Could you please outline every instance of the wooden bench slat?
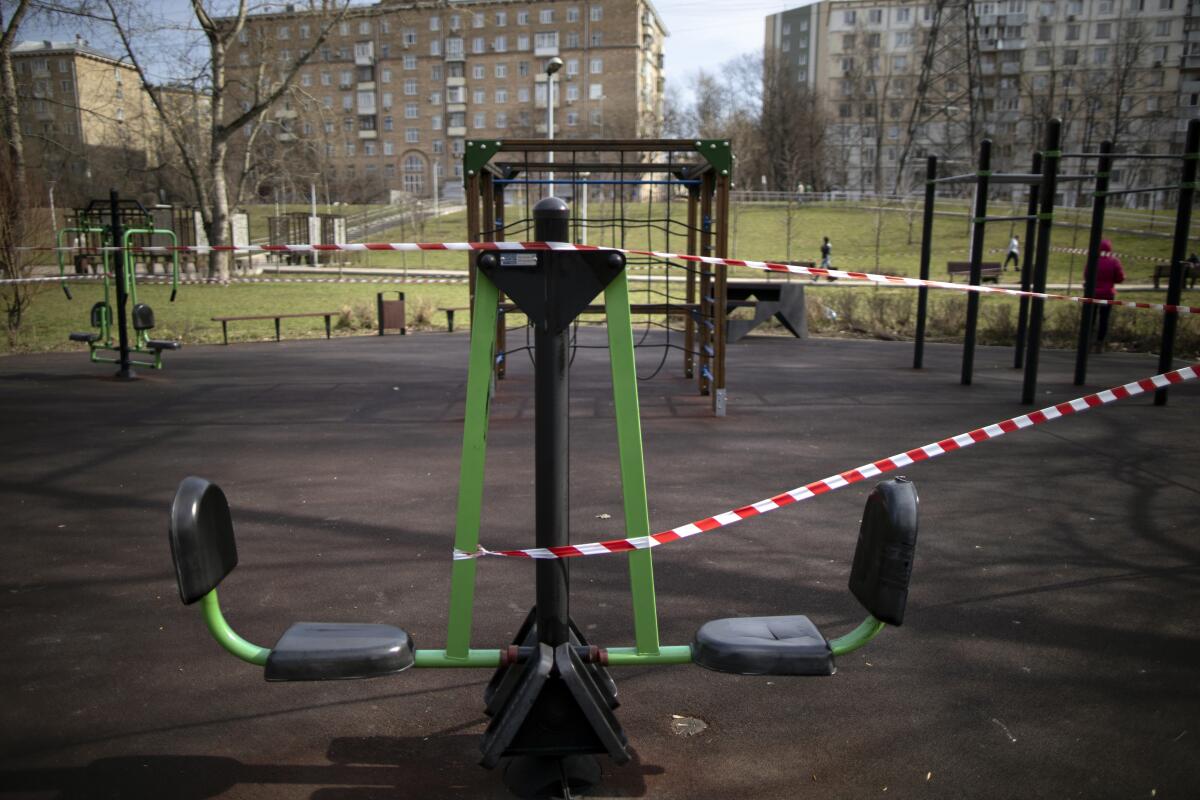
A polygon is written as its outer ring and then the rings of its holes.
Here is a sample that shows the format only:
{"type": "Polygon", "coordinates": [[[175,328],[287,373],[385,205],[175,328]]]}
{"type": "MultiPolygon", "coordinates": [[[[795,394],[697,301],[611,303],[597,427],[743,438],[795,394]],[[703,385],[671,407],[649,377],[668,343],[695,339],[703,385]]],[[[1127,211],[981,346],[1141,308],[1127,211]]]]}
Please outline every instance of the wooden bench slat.
{"type": "Polygon", "coordinates": [[[331,338],[331,318],[341,312],[335,311],[326,311],[324,312],[284,313],[276,314],[229,316],[212,317],[212,321],[218,321],[222,323],[223,338],[224,344],[228,346],[228,339],[227,326],[229,321],[273,320],[275,324],[276,341],[281,341],[280,321],[285,318],[324,317],[327,339],[331,338]]]}

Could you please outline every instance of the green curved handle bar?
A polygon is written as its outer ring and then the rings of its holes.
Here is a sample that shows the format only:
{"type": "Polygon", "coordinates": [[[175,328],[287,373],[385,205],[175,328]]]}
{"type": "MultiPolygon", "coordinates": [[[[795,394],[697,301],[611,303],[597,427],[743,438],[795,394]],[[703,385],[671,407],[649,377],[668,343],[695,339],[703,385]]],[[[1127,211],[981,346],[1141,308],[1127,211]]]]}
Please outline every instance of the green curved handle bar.
{"type": "Polygon", "coordinates": [[[271,651],[247,641],[234,632],[222,615],[215,588],[201,599],[203,614],[206,623],[211,634],[227,651],[246,662],[264,667],[271,651]]]}
{"type": "MultiPolygon", "coordinates": [[[[222,615],[215,588],[201,599],[203,614],[207,626],[214,639],[231,654],[246,662],[263,667],[272,650],[251,643],[234,632],[222,615]]],[[[692,662],[690,645],[662,647],[659,653],[651,655],[639,654],[635,648],[608,648],[609,666],[630,666],[654,664],[683,664],[692,662]]],[[[499,665],[501,650],[471,650],[468,658],[448,658],[445,650],[416,650],[416,667],[462,667],[493,668],[499,665]]],[[[829,645],[835,657],[846,654],[867,645],[886,625],[869,614],[860,625],[848,634],[829,641],[829,645]]]]}

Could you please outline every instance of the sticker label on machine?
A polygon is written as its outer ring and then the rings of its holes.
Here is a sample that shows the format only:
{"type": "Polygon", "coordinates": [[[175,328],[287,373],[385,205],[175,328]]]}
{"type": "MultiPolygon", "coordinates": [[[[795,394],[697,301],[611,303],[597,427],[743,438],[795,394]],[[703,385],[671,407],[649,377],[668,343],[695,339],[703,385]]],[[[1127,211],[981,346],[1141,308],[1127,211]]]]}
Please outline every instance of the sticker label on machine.
{"type": "Polygon", "coordinates": [[[534,267],[538,266],[538,253],[531,252],[500,253],[500,267],[534,267]]]}

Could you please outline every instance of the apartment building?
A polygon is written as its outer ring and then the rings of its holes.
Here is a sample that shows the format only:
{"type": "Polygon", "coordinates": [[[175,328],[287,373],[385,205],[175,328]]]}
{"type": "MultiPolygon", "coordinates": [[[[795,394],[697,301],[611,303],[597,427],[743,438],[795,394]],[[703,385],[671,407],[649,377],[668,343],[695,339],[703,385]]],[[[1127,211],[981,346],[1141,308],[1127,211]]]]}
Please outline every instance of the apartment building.
{"type": "MultiPolygon", "coordinates": [[[[1046,118],[1062,118],[1068,149],[1095,148],[1102,139],[1115,139],[1119,149],[1159,154],[1179,150],[1186,123],[1200,111],[1200,3],[1183,0],[1008,0],[945,3],[939,16],[936,4],[893,0],[826,0],[804,7],[826,46],[802,75],[825,99],[831,181],[848,190],[903,191],[922,178],[926,153],[968,161],[981,137],[993,138],[996,166],[1003,169],[1027,169],[1031,153],[1040,142],[1046,118]],[[934,23],[938,22],[936,56],[924,64],[934,23]]],[[[1125,164],[1113,176],[1116,186],[1141,185],[1151,180],[1152,166],[1125,164]]],[[[767,48],[776,47],[773,35],[795,10],[767,18],[767,48]]],[[[1162,202],[1167,198],[1147,196],[1142,202],[1162,202]]]]}
{"type": "MultiPolygon", "coordinates": [[[[557,139],[656,136],[663,116],[663,48],[667,30],[649,0],[442,0],[438,2],[385,2],[353,8],[329,29],[328,37],[298,74],[292,90],[268,113],[277,161],[321,178],[330,194],[346,199],[374,199],[396,189],[420,197],[461,193],[463,145],[468,138],[517,138],[546,136],[547,103],[554,103],[557,139]],[[546,64],[555,55],[565,62],[553,79],[554,97],[548,98],[546,64]]],[[[248,92],[235,101],[248,108],[260,64],[287,65],[308,48],[327,21],[318,14],[289,9],[282,13],[251,15],[231,50],[229,70],[248,92]]]]}
{"type": "Polygon", "coordinates": [[[148,168],[158,164],[164,145],[158,118],[133,68],[77,39],[70,42],[43,41],[18,43],[13,49],[13,62],[27,168],[61,188],[59,198],[73,197],[78,200],[107,195],[108,186],[126,182],[131,175],[144,176],[148,168]]]}

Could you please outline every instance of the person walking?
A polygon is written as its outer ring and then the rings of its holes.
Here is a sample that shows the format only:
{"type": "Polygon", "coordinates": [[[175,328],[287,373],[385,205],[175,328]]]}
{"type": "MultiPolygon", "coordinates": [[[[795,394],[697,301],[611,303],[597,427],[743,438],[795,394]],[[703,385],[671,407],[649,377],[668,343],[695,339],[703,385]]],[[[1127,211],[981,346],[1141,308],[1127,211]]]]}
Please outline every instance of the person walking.
{"type": "MultiPolygon", "coordinates": [[[[1100,242],[1100,254],[1096,263],[1093,298],[1111,300],[1115,300],[1115,285],[1124,282],[1125,276],[1121,262],[1113,253],[1110,240],[1105,239],[1100,242]]],[[[1093,352],[1100,353],[1104,350],[1112,308],[1110,304],[1099,304],[1093,319],[1096,320],[1097,330],[1093,346],[1093,352]]]]}
{"type": "MultiPolygon", "coordinates": [[[[820,267],[827,270],[831,268],[831,257],[832,247],[829,238],[823,236],[823,242],[820,249],[821,257],[820,267]]],[[[831,282],[837,279],[827,275],[827,280],[831,282]]],[[[812,279],[815,283],[819,278],[819,276],[814,275],[812,279]]]]}
{"type": "Polygon", "coordinates": [[[1020,271],[1020,258],[1019,251],[1020,245],[1018,236],[1014,234],[1009,242],[1007,254],[1002,269],[1006,269],[1011,261],[1014,266],[1016,271],[1020,271]]]}

